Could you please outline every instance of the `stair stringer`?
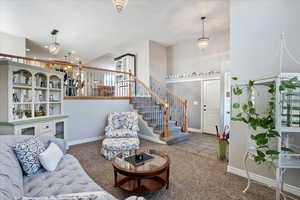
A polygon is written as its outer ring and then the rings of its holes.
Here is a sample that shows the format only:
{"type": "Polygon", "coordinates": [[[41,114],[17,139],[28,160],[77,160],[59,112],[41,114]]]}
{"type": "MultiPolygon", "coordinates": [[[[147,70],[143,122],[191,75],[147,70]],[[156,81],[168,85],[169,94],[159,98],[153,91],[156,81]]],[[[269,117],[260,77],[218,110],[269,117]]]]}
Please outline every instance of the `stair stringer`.
{"type": "MultiPolygon", "coordinates": [[[[138,131],[138,136],[143,139],[156,143],[161,144],[168,144],[165,141],[161,140],[160,135],[154,133],[154,129],[151,127],[149,127],[147,122],[143,119],[142,115],[138,114],[139,120],[139,127],[141,131],[139,133],[138,131]]],[[[131,111],[138,113],[136,109],[135,110],[131,104],[130,107],[131,111]]]]}

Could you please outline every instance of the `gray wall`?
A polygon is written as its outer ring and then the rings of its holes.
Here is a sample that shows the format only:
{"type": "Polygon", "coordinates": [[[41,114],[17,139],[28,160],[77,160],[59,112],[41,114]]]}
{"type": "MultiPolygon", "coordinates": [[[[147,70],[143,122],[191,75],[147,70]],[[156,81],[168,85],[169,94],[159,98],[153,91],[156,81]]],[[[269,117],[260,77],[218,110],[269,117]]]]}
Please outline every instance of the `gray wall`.
{"type": "Polygon", "coordinates": [[[149,41],[149,54],[150,60],[149,58],[150,66],[150,75],[152,76],[163,83],[164,83],[166,74],[167,74],[167,48],[164,46],[158,43],[153,41],[149,41]]]}
{"type": "Polygon", "coordinates": [[[107,54],[100,56],[86,63],[85,64],[89,66],[101,68],[115,70],[115,66],[114,57],[112,54],[107,54]]]}
{"type": "MultiPolygon", "coordinates": [[[[279,58],[280,36],[281,32],[285,32],[287,37],[287,42],[289,47],[294,56],[300,59],[299,37],[300,27],[299,14],[300,1],[296,0],[254,0],[250,1],[240,0],[231,0],[231,49],[230,53],[231,57],[232,65],[231,71],[233,76],[239,77],[241,81],[246,81],[250,79],[255,79],[266,76],[269,76],[279,72],[279,58]]],[[[246,150],[247,137],[249,130],[246,126],[232,121],[231,128],[231,134],[229,158],[229,165],[236,168],[243,169],[242,164],[243,155],[246,150]]],[[[286,183],[300,187],[300,170],[288,170],[286,183]]],[[[260,175],[268,177],[274,177],[267,167],[257,166],[251,163],[251,171],[260,175]]],[[[283,71],[293,71],[300,72],[299,65],[295,65],[285,57],[283,71]]]]}
{"type": "Polygon", "coordinates": [[[188,126],[189,128],[200,129],[201,127],[201,109],[200,105],[201,99],[201,82],[199,81],[196,81],[192,82],[172,83],[168,83],[167,86],[179,96],[184,99],[188,100],[188,120],[189,122],[188,126]]]}
{"type": "Polygon", "coordinates": [[[173,46],[168,47],[167,52],[167,74],[180,74],[188,72],[199,72],[216,71],[220,71],[223,62],[229,59],[229,24],[223,24],[221,28],[226,29],[213,34],[209,34],[210,38],[209,45],[204,51],[200,50],[197,43],[197,38],[188,39],[181,42],[173,46]]]}
{"type": "Polygon", "coordinates": [[[12,55],[21,56],[25,56],[26,54],[26,41],[24,37],[19,37],[15,36],[0,32],[0,53],[8,54],[12,55]]]}
{"type": "Polygon", "coordinates": [[[80,140],[83,139],[96,137],[104,134],[104,129],[107,123],[107,117],[109,112],[121,112],[130,111],[129,100],[64,100],[64,111],[66,115],[69,115],[68,122],[68,141],[80,140]]]}

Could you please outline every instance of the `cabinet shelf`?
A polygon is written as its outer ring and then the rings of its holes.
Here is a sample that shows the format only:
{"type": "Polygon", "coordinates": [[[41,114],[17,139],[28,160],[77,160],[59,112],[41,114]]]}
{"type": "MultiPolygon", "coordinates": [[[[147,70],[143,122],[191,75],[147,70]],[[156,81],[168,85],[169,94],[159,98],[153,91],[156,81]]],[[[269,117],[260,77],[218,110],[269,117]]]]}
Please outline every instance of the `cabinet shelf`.
{"type": "Polygon", "coordinates": [[[49,88],[41,87],[36,87],[33,89],[38,90],[47,90],[49,88]]]}
{"type": "Polygon", "coordinates": [[[32,89],[32,86],[18,85],[15,84],[14,83],[13,88],[24,89],[32,89]]]}
{"type": "Polygon", "coordinates": [[[32,104],[32,102],[15,102],[12,104],[19,105],[23,105],[32,104]]]}
{"type": "Polygon", "coordinates": [[[294,133],[299,133],[300,135],[300,127],[281,127],[280,130],[281,128],[281,132],[294,133]]]}
{"type": "Polygon", "coordinates": [[[57,88],[49,88],[50,91],[55,91],[59,92],[63,89],[57,88]]]}

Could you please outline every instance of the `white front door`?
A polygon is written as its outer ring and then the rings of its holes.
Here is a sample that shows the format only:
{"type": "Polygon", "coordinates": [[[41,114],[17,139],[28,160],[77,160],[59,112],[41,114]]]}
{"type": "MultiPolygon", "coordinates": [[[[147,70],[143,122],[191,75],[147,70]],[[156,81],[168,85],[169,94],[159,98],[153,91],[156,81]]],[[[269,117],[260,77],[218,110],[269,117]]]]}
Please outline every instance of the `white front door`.
{"type": "Polygon", "coordinates": [[[206,80],[204,81],[203,82],[203,100],[202,109],[203,113],[202,122],[202,131],[206,133],[215,134],[216,134],[216,126],[219,126],[220,120],[220,116],[219,118],[220,112],[220,80],[206,80]]]}

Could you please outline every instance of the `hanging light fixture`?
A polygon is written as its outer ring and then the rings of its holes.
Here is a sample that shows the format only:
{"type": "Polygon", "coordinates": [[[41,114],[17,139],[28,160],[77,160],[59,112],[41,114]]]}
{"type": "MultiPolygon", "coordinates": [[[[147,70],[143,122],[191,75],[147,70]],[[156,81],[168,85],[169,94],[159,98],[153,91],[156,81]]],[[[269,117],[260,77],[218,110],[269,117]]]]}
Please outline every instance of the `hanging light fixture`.
{"type": "Polygon", "coordinates": [[[209,37],[205,37],[204,23],[205,23],[206,18],[204,15],[202,18],[201,16],[202,24],[202,35],[198,40],[198,45],[201,50],[203,50],[208,47],[209,37]]]}
{"type": "Polygon", "coordinates": [[[50,54],[54,55],[58,54],[58,53],[60,50],[61,46],[57,41],[57,34],[59,31],[55,29],[53,29],[50,34],[51,34],[51,38],[50,39],[51,41],[49,45],[48,44],[48,49],[50,54]]]}
{"type": "Polygon", "coordinates": [[[115,8],[116,8],[117,12],[120,13],[124,10],[128,2],[128,0],[112,0],[115,8]]]}

